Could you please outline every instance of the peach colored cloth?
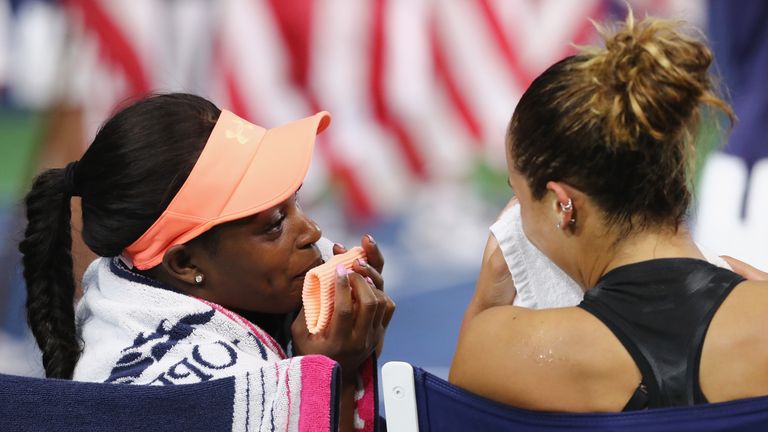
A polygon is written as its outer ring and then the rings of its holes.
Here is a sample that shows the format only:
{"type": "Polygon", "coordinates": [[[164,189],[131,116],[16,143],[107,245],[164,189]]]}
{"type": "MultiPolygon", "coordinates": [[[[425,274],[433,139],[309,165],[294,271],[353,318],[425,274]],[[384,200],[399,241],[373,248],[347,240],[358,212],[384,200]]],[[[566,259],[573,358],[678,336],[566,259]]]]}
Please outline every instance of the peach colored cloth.
{"type": "Polygon", "coordinates": [[[355,259],[367,259],[363,247],[354,247],[346,253],[334,256],[325,263],[310,270],[305,277],[302,296],[308,331],[312,334],[318,333],[324,329],[330,321],[334,308],[336,268],[340,263],[350,272],[355,259]]]}

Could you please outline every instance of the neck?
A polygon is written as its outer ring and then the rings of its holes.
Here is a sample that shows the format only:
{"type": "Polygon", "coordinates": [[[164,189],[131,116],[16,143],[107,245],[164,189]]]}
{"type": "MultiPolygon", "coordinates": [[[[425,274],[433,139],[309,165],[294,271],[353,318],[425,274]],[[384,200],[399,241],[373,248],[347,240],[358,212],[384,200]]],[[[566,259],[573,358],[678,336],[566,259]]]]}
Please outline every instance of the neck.
{"type": "Polygon", "coordinates": [[[295,314],[273,314],[234,309],[234,311],[248,320],[266,332],[271,336],[285,349],[291,337],[290,330],[290,324],[295,316],[295,314]]]}
{"type": "Polygon", "coordinates": [[[582,273],[582,286],[588,289],[592,288],[603,275],[611,270],[621,266],[654,259],[667,258],[688,258],[705,259],[692,239],[687,227],[681,225],[678,229],[668,228],[653,230],[647,230],[618,241],[613,246],[608,248],[610,252],[586,258],[581,268],[586,269],[582,273]]]}

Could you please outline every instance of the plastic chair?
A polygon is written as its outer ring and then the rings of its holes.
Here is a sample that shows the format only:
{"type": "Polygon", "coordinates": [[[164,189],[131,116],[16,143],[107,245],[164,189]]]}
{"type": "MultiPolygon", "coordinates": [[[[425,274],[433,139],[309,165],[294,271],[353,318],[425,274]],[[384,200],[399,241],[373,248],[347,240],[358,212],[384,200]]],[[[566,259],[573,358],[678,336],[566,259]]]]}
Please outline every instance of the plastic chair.
{"type": "Polygon", "coordinates": [[[382,379],[388,430],[400,432],[499,431],[541,432],[546,431],[689,431],[703,432],[726,431],[768,431],[768,396],[721,403],[620,413],[575,414],[534,412],[505,405],[477,396],[453,385],[421,369],[402,362],[388,362],[382,368],[382,379]]]}
{"type": "Polygon", "coordinates": [[[228,378],[195,384],[170,386],[147,386],[77,382],[65,380],[22,377],[0,374],[0,431],[231,431],[235,388],[235,378],[228,378]]]}

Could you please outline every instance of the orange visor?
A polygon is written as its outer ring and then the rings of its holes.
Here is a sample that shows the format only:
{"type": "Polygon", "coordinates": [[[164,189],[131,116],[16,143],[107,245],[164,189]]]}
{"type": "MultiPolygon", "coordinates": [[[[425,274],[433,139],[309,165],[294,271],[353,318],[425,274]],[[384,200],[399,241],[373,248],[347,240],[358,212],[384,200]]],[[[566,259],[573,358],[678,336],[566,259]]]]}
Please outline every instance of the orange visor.
{"type": "Polygon", "coordinates": [[[279,204],[296,192],[302,183],[309,168],[316,136],[330,124],[331,118],[330,113],[324,112],[269,130],[253,124],[226,110],[223,110],[200,156],[187,179],[164,212],[142,236],[124,250],[122,258],[131,265],[141,270],[148,269],[160,264],[166,251],[172,246],[184,243],[198,236],[218,224],[250,216],[279,204]]]}

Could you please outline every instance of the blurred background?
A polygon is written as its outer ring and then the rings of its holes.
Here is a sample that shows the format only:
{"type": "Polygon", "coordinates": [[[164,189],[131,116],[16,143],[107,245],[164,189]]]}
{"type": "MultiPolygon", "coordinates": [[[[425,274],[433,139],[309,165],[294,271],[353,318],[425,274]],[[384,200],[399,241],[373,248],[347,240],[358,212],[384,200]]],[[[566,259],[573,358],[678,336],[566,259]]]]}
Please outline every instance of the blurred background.
{"type": "MultiPolygon", "coordinates": [[[[333,126],[321,136],[313,166],[300,194],[304,207],[332,240],[354,246],[363,233],[372,233],[386,254],[386,287],[399,306],[388,334],[383,360],[407,360],[446,377],[463,310],[470,297],[490,224],[509,197],[503,149],[505,126],[526,86],[549,65],[574,51],[573,45],[596,42],[591,20],[621,20],[627,9],[624,1],[597,0],[0,0],[0,372],[41,376],[40,356],[25,326],[23,288],[17,246],[25,228],[20,203],[34,173],[78,159],[102,123],[119,104],[149,92],[185,91],[200,94],[256,123],[270,127],[326,109],[334,115],[333,126]]],[[[629,2],[637,14],[681,18],[704,30],[716,53],[719,71],[740,120],[727,137],[709,123],[703,123],[696,174],[697,192],[690,219],[697,240],[710,251],[729,254],[768,269],[768,135],[763,130],[768,124],[768,3],[761,0],[649,0],[629,2]]],[[[75,265],[80,273],[92,258],[75,235],[75,265]]]]}

